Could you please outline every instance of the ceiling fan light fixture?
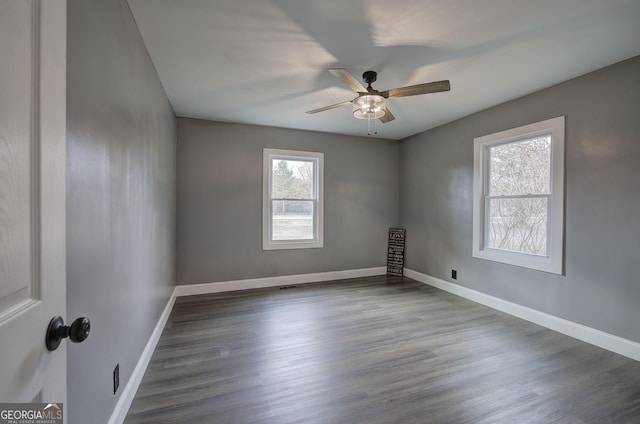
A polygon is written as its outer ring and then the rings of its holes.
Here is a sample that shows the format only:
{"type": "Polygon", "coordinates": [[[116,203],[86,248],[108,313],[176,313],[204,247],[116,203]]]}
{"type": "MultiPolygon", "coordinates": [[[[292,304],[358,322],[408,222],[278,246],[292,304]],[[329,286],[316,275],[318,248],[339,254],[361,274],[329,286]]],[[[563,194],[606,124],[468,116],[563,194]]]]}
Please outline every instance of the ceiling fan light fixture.
{"type": "Polygon", "coordinates": [[[362,95],[353,101],[353,114],[355,118],[362,119],[377,119],[385,115],[386,111],[386,102],[384,97],[373,94],[366,95],[362,95]]]}

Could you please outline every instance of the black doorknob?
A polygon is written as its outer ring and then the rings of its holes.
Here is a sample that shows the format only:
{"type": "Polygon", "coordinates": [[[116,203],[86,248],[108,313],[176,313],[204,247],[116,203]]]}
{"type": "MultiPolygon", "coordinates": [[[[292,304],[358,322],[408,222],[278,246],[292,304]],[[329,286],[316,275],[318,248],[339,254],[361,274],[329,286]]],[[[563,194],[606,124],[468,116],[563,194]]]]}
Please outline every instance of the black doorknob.
{"type": "Polygon", "coordinates": [[[46,346],[49,351],[53,351],[57,349],[62,339],[69,337],[72,342],[79,343],[85,340],[90,335],[90,320],[85,317],[78,318],[72,322],[71,326],[65,326],[62,317],[56,316],[50,321],[45,338],[46,346]]]}

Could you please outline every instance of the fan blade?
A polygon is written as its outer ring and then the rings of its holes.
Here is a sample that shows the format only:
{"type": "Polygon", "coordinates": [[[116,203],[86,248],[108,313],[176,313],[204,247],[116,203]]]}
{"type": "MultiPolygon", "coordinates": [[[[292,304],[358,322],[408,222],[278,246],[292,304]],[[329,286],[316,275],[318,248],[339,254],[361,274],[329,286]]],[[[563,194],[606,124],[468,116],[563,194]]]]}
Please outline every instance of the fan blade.
{"type": "Polygon", "coordinates": [[[347,69],[341,68],[328,69],[333,75],[337,77],[347,86],[356,92],[367,92],[367,90],[347,69]]]}
{"type": "Polygon", "coordinates": [[[439,81],[403,87],[397,88],[382,92],[379,94],[385,98],[391,98],[411,96],[425,94],[448,91],[450,90],[450,83],[447,79],[442,81],[439,81]]]}
{"type": "Polygon", "coordinates": [[[395,118],[395,117],[390,111],[388,108],[386,108],[385,113],[379,120],[383,123],[386,123],[394,120],[395,118]]]}
{"type": "Polygon", "coordinates": [[[347,105],[352,103],[352,101],[347,101],[343,102],[327,106],[312,110],[305,112],[308,114],[313,114],[324,111],[329,110],[347,105]]]}

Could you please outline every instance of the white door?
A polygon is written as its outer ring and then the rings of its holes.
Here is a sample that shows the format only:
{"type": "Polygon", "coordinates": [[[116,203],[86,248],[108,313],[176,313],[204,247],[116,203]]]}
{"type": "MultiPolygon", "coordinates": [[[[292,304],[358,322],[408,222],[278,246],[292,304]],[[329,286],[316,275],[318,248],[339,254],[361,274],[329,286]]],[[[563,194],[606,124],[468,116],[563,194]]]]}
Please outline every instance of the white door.
{"type": "Polygon", "coordinates": [[[66,106],[66,0],[0,0],[0,402],[41,402],[54,403],[66,401],[66,341],[53,353],[45,348],[46,329],[53,315],[65,316],[66,285],[65,280],[65,168],[66,106]]]}

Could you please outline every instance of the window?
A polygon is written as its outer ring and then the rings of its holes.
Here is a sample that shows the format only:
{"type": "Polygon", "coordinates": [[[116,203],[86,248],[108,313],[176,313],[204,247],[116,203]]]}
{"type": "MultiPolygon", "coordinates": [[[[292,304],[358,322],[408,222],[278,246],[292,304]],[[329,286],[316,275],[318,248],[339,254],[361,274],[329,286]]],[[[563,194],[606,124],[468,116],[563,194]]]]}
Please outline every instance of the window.
{"type": "Polygon", "coordinates": [[[474,139],[474,193],[473,216],[473,257],[559,274],[563,273],[564,173],[564,116],[474,139]]]}
{"type": "Polygon", "coordinates": [[[323,246],[323,153],[292,151],[287,150],[263,149],[263,250],[310,248],[319,248],[323,246]]]}

